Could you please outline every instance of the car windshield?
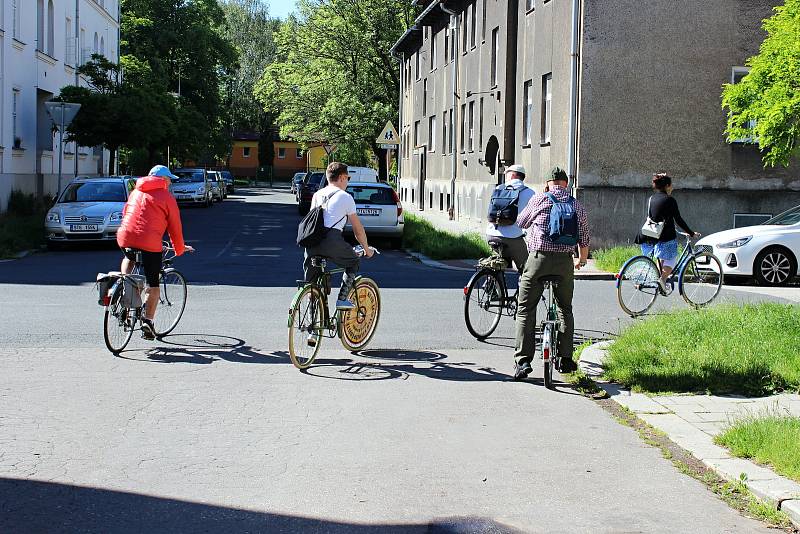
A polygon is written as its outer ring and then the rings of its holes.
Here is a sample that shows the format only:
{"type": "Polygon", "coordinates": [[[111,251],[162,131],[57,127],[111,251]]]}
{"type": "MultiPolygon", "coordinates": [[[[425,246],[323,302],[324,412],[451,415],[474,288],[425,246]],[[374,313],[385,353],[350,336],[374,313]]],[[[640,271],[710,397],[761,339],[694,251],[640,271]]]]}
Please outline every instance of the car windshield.
{"type": "Polygon", "coordinates": [[[321,185],[325,178],[325,173],[312,173],[309,177],[306,182],[306,184],[310,184],[321,185]]]}
{"type": "Polygon", "coordinates": [[[791,225],[800,222],[800,205],[790,209],[763,223],[763,225],[791,225]]]}
{"type": "Polygon", "coordinates": [[[383,187],[354,186],[356,187],[348,187],[347,190],[353,197],[357,205],[362,204],[395,205],[396,203],[391,189],[383,187]]]}
{"type": "Polygon", "coordinates": [[[61,203],[90,202],[126,202],[127,197],[124,185],[120,182],[115,183],[111,182],[85,182],[83,183],[73,183],[68,186],[63,193],[59,201],[61,203]]]}
{"type": "Polygon", "coordinates": [[[177,180],[173,180],[174,183],[183,183],[202,182],[204,181],[203,172],[201,171],[177,171],[173,173],[178,177],[177,180]]]}
{"type": "Polygon", "coordinates": [[[228,171],[222,171],[222,173],[221,173],[224,179],[227,180],[232,181],[233,179],[232,174],[228,171]]]}
{"type": "Polygon", "coordinates": [[[211,182],[217,182],[219,179],[218,175],[214,173],[209,173],[208,177],[211,182]]]}

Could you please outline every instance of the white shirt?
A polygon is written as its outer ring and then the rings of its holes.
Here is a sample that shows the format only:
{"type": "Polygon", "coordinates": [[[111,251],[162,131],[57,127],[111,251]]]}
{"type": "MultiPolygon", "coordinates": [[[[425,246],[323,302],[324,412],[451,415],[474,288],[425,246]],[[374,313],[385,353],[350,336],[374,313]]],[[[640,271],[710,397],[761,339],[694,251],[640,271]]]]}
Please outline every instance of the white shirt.
{"type": "MultiPolygon", "coordinates": [[[[523,230],[516,224],[499,226],[489,222],[486,231],[486,235],[495,237],[514,238],[522,237],[524,234],[523,230]]],[[[518,208],[518,215],[522,212],[527,205],[534,196],[535,192],[532,188],[528,187],[519,193],[518,208]]],[[[514,179],[501,185],[497,188],[511,186],[515,188],[523,187],[525,185],[523,181],[518,179],[514,179]]]]}
{"type": "Polygon", "coordinates": [[[347,222],[347,216],[356,213],[356,207],[354,199],[350,194],[334,185],[328,185],[315,193],[312,198],[311,208],[314,208],[324,203],[325,197],[329,197],[327,204],[323,209],[325,227],[342,230],[347,222]]]}

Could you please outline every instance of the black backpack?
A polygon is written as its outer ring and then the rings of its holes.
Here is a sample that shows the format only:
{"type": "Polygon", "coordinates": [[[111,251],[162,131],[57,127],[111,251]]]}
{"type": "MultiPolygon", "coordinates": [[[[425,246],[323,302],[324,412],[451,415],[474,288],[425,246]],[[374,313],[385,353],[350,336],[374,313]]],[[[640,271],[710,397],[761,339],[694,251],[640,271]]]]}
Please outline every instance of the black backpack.
{"type": "Polygon", "coordinates": [[[526,186],[518,187],[508,185],[504,187],[499,187],[494,190],[490,202],[488,217],[488,221],[499,226],[511,225],[515,223],[518,215],[519,209],[518,203],[521,192],[527,188],[526,186]]]}
{"type": "Polygon", "coordinates": [[[299,246],[306,248],[312,247],[318,245],[328,232],[329,228],[325,227],[324,222],[324,208],[330,199],[340,191],[336,191],[325,198],[321,204],[311,209],[303,218],[299,223],[296,243],[299,246]]]}

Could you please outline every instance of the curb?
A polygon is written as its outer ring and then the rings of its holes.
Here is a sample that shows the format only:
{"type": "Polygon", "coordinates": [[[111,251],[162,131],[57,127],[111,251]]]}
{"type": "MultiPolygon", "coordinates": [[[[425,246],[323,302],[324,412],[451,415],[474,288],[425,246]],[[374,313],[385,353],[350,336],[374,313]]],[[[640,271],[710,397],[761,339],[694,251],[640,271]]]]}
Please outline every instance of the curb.
{"type": "Polygon", "coordinates": [[[4,263],[18,260],[24,258],[33,254],[38,251],[35,249],[29,249],[15,254],[12,258],[0,259],[0,263],[4,263]]]}
{"type": "MultiPolygon", "coordinates": [[[[403,249],[405,253],[421,262],[425,265],[434,268],[448,270],[467,272],[475,272],[476,266],[467,267],[467,266],[462,267],[455,265],[449,265],[440,261],[434,260],[421,253],[407,249],[403,249]]],[[[592,271],[588,272],[576,271],[574,278],[577,280],[614,280],[616,276],[612,273],[608,273],[600,271],[592,271]]],[[[461,262],[477,262],[477,260],[450,260],[461,262]]]]}
{"type": "Polygon", "coordinates": [[[728,450],[714,443],[712,437],[674,413],[645,394],[633,392],[618,385],[600,379],[603,371],[602,364],[606,356],[606,350],[614,341],[603,341],[589,346],[582,352],[579,364],[581,370],[607,392],[610,399],[631,411],[638,417],[667,435],[670,440],[689,452],[709,468],[728,481],[735,482],[743,481],[747,488],[759,499],[786,513],[796,529],[800,527],[800,484],[745,459],[732,456],[728,450]],[[742,480],[743,473],[747,477],[742,480]]]}

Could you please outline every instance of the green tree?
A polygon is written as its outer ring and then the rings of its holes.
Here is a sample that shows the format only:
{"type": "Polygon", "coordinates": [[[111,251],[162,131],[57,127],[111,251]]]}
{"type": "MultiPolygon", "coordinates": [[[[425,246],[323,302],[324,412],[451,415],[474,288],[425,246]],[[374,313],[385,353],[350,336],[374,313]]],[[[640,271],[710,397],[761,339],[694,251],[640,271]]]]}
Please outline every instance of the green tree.
{"type": "Polygon", "coordinates": [[[388,51],[413,21],[415,10],[410,0],[298,0],[299,16],[286,19],[276,37],[278,48],[277,61],[268,66],[256,89],[256,94],[267,110],[275,112],[282,137],[291,137],[305,144],[322,141],[338,144],[337,159],[356,165],[368,163],[370,150],[379,155],[375,140],[387,121],[396,119],[399,94],[399,66],[388,51]]]}
{"type": "Polygon", "coordinates": [[[775,8],[775,14],[764,22],[763,28],[769,34],[762,44],[758,55],[754,56],[747,61],[750,71],[738,84],[725,84],[722,95],[722,106],[729,111],[726,133],[729,139],[754,138],[759,146],[765,166],[788,165],[792,157],[798,155],[798,140],[800,136],[800,0],[787,0],[784,5],[775,8]]]}

